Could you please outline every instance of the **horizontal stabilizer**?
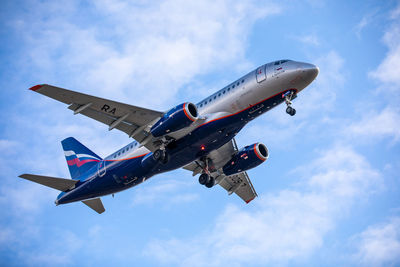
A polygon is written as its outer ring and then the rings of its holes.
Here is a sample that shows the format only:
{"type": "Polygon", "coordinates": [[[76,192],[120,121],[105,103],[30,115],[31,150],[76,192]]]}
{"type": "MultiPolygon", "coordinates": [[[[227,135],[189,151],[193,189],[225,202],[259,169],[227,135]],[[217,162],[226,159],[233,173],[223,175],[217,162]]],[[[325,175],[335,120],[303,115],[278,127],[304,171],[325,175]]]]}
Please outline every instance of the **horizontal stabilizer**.
{"type": "Polygon", "coordinates": [[[105,209],[100,198],[96,198],[94,199],[93,199],[82,201],[83,203],[100,214],[104,212],[105,210],[105,209]]]}
{"type": "Polygon", "coordinates": [[[38,183],[42,185],[56,189],[62,191],[66,191],[74,187],[78,180],[76,180],[61,178],[52,177],[44,176],[29,174],[23,174],[18,177],[38,183]]]}

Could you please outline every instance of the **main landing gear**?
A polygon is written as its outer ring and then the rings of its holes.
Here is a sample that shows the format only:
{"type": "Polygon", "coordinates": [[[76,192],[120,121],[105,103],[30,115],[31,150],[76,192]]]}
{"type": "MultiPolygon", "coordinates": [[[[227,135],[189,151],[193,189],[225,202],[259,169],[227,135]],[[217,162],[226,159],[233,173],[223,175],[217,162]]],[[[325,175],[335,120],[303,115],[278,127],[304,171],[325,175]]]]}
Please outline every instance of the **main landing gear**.
{"type": "Polygon", "coordinates": [[[199,182],[201,185],[205,185],[208,188],[210,188],[214,186],[215,184],[215,178],[206,173],[202,173],[199,178],[199,182]]]}
{"type": "Polygon", "coordinates": [[[156,161],[158,161],[162,163],[162,164],[166,164],[167,163],[169,158],[168,159],[168,155],[165,150],[166,149],[156,149],[158,150],[154,151],[153,155],[153,159],[156,161]]]}
{"type": "Polygon", "coordinates": [[[284,96],[286,105],[287,105],[286,112],[287,113],[292,116],[294,116],[296,114],[296,110],[295,109],[291,107],[292,103],[291,100],[295,98],[295,94],[292,90],[291,92],[286,92],[284,96]]]}
{"type": "Polygon", "coordinates": [[[205,185],[208,188],[210,188],[214,186],[215,184],[215,178],[210,175],[209,166],[209,160],[208,158],[204,158],[200,161],[202,161],[203,165],[201,165],[196,161],[199,167],[203,168],[203,172],[202,173],[199,177],[199,182],[201,185],[205,185]]]}

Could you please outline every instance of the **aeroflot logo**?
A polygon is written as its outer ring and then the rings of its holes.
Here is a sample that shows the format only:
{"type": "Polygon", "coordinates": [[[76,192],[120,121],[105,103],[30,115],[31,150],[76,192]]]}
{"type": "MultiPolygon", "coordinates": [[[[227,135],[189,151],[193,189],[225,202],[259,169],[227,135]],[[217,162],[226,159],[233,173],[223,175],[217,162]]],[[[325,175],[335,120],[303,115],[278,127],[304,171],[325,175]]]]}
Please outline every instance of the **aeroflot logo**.
{"type": "Polygon", "coordinates": [[[101,159],[91,155],[85,154],[76,154],[74,151],[70,150],[68,151],[64,151],[65,156],[68,157],[72,157],[71,159],[67,159],[67,163],[69,166],[76,165],[78,166],[76,167],[80,167],[86,163],[91,162],[99,162],[101,159]]]}

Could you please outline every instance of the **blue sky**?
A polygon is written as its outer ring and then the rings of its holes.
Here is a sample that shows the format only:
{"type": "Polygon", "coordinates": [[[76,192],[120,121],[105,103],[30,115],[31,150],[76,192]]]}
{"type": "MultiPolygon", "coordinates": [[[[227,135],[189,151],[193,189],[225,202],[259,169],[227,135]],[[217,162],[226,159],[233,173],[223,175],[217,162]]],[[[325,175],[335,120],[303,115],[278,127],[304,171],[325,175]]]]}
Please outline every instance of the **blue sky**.
{"type": "Polygon", "coordinates": [[[242,1],[220,0],[189,1],[177,0],[155,1],[33,1],[2,1],[0,11],[0,84],[1,90],[0,167],[0,266],[52,266],[56,265],[105,266],[266,266],[394,266],[400,264],[400,114],[400,3],[396,1],[242,1]],[[239,147],[261,141],[269,147],[270,157],[267,162],[248,172],[260,197],[247,206],[237,196],[228,196],[222,188],[205,189],[187,171],[179,170],[154,177],[140,186],[102,199],[107,211],[99,216],[80,202],[56,207],[53,202],[59,192],[16,178],[20,173],[32,173],[69,178],[60,140],[72,135],[101,156],[107,155],[130,141],[126,135],[79,115],[75,116],[62,104],[27,90],[32,85],[46,83],[153,109],[164,110],[184,101],[196,102],[261,64],[284,58],[314,63],[320,67],[320,74],[311,86],[302,92],[294,102],[297,115],[291,118],[281,106],[250,123],[237,137],[239,147]]]}

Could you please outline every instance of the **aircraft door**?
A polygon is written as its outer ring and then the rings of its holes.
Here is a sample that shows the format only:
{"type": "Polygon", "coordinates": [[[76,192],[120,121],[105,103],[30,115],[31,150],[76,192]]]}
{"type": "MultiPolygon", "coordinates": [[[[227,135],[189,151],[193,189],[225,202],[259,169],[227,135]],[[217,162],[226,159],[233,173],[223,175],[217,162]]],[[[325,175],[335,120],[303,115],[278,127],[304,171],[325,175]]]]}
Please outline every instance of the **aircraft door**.
{"type": "Polygon", "coordinates": [[[106,170],[105,161],[100,161],[98,164],[98,173],[100,177],[104,176],[106,174],[106,170]]]}
{"type": "Polygon", "coordinates": [[[264,65],[260,67],[256,70],[256,74],[257,82],[259,83],[265,80],[266,79],[266,75],[265,68],[266,70],[266,65],[264,65]]]}

